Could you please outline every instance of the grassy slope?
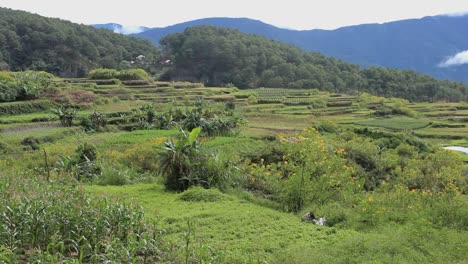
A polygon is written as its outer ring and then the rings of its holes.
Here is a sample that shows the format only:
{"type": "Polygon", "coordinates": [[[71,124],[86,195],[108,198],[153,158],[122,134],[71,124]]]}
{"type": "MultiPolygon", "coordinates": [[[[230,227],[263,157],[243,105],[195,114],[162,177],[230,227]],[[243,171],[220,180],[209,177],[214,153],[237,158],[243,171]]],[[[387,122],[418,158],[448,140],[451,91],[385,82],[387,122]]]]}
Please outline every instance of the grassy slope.
{"type": "Polygon", "coordinates": [[[200,202],[187,202],[179,200],[180,194],[165,192],[162,186],[155,184],[140,184],[130,186],[118,187],[88,186],[87,190],[99,194],[133,199],[145,209],[148,218],[161,218],[161,226],[166,232],[166,237],[183,245],[183,236],[187,229],[187,220],[193,221],[197,243],[208,245],[214,248],[216,253],[224,255],[226,263],[248,263],[266,261],[270,263],[436,263],[461,263],[468,258],[468,233],[447,229],[436,229],[420,223],[412,223],[404,225],[388,225],[375,230],[359,232],[349,229],[341,229],[317,226],[303,222],[296,216],[260,206],[240,198],[230,196],[225,200],[212,203],[200,202]]]}
{"type": "Polygon", "coordinates": [[[135,199],[145,210],[150,218],[162,217],[162,226],[166,231],[169,238],[182,241],[183,232],[187,230],[187,221],[191,220],[195,225],[195,231],[197,239],[224,252],[229,261],[248,262],[272,258],[274,254],[286,249],[295,250],[302,246],[315,247],[323,241],[337,241],[356,233],[352,231],[337,231],[330,232],[331,229],[317,226],[303,222],[296,216],[283,213],[256,205],[244,200],[230,196],[228,200],[211,203],[201,202],[187,202],[179,200],[179,194],[165,192],[162,186],[151,184],[143,184],[123,187],[105,187],[91,186],[87,188],[92,192],[110,194],[135,199]]]}

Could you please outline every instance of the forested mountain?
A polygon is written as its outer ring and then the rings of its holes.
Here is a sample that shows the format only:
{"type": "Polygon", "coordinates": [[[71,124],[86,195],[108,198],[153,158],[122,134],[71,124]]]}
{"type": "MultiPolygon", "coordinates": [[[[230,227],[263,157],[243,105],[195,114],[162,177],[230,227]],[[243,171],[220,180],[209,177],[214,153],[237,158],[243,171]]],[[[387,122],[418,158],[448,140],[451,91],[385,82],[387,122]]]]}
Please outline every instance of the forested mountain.
{"type": "Polygon", "coordinates": [[[391,97],[400,97],[415,101],[453,100],[466,100],[468,85],[447,81],[439,81],[427,75],[420,74],[413,71],[403,71],[378,67],[363,68],[315,53],[306,52],[296,47],[268,39],[264,37],[242,33],[238,30],[208,26],[201,26],[186,29],[183,33],[172,34],[162,39],[163,55],[173,63],[162,77],[168,80],[187,80],[203,82],[208,85],[225,85],[232,83],[241,88],[270,87],[315,88],[336,92],[345,92],[364,91],[374,94],[391,97]]]}
{"type": "Polygon", "coordinates": [[[138,62],[140,67],[148,69],[154,65],[159,55],[159,49],[146,40],[116,34],[108,30],[94,28],[90,26],[81,25],[58,19],[44,17],[26,12],[0,8],[0,70],[10,70],[15,71],[28,69],[33,70],[43,70],[59,76],[70,77],[82,77],[91,69],[100,67],[119,68],[132,67],[132,61],[138,62]],[[136,60],[139,55],[145,55],[144,59],[136,60]]]}
{"type": "Polygon", "coordinates": [[[364,66],[382,66],[400,69],[409,69],[428,74],[437,78],[468,82],[468,64],[454,65],[447,67],[438,67],[441,63],[449,57],[468,49],[468,15],[455,17],[445,16],[426,17],[421,19],[413,19],[381,24],[371,24],[345,27],[334,30],[312,30],[298,31],[278,28],[264,23],[260,21],[242,18],[210,18],[191,21],[163,28],[154,28],[135,35],[142,38],[150,39],[153,43],[158,44],[160,39],[169,34],[181,32],[188,27],[203,25],[209,25],[239,29],[241,32],[256,34],[297,46],[308,51],[317,51],[323,54],[364,66]]]}

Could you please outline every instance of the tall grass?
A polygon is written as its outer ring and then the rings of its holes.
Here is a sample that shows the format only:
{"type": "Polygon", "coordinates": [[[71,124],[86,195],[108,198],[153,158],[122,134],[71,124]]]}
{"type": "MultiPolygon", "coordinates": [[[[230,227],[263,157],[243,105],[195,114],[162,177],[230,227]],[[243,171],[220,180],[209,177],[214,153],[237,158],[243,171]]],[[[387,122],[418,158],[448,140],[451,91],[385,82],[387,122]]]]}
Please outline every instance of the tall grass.
{"type": "Polygon", "coordinates": [[[0,175],[0,251],[0,259],[9,263],[62,263],[73,259],[79,262],[92,263],[114,262],[125,263],[145,262],[152,263],[161,259],[160,246],[161,242],[158,237],[158,232],[154,225],[150,225],[145,222],[142,209],[132,204],[116,202],[109,199],[97,198],[85,193],[77,185],[69,185],[64,182],[48,183],[31,175],[26,174],[13,176],[0,175]]]}

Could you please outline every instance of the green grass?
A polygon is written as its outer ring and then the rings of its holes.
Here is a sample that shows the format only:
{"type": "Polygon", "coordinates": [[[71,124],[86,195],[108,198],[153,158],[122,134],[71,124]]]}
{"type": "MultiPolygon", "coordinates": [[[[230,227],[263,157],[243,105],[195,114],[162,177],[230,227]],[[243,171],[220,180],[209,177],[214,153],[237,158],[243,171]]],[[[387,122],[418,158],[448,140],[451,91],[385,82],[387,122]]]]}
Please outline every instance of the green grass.
{"type": "Polygon", "coordinates": [[[428,119],[422,118],[418,119],[406,117],[393,117],[391,118],[382,118],[363,121],[355,122],[356,125],[373,127],[377,127],[389,129],[394,130],[414,130],[424,128],[428,126],[430,121],[428,119]]]}
{"type": "Polygon", "coordinates": [[[89,186],[85,189],[98,195],[110,195],[135,201],[145,209],[146,215],[149,219],[161,218],[160,226],[164,231],[164,238],[179,244],[184,243],[184,233],[188,231],[187,222],[192,221],[195,235],[195,244],[209,245],[216,253],[224,256],[226,263],[262,263],[265,259],[269,263],[461,263],[468,258],[468,235],[466,231],[458,231],[451,229],[436,229],[425,223],[410,223],[402,225],[388,224],[375,230],[358,232],[350,229],[342,229],[318,226],[301,221],[299,216],[281,212],[254,204],[238,196],[227,195],[215,202],[188,202],[180,199],[182,194],[166,192],[162,186],[155,184],[141,184],[123,187],[111,187],[89,186]]]}
{"type": "Polygon", "coordinates": [[[99,194],[114,195],[137,201],[145,210],[149,218],[162,217],[161,224],[166,233],[166,237],[174,241],[183,242],[183,234],[187,229],[187,221],[193,221],[197,241],[214,247],[216,251],[223,251],[229,263],[250,263],[258,261],[274,259],[275,253],[290,248],[294,248],[300,245],[316,246],[323,241],[338,241],[354,231],[335,231],[331,235],[328,228],[323,228],[303,222],[297,216],[280,212],[253,204],[245,200],[230,196],[230,199],[224,199],[215,203],[197,202],[188,202],[180,200],[180,194],[165,192],[162,186],[151,184],[145,184],[122,187],[105,187],[91,186],[86,189],[99,194]]]}

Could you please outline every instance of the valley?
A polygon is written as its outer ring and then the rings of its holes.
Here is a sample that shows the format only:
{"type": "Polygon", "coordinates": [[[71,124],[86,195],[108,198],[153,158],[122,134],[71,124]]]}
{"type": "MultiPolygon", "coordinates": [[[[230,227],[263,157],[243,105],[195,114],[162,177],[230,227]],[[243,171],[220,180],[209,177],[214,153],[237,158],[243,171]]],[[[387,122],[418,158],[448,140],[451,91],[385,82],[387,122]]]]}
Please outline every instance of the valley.
{"type": "MultiPolygon", "coordinates": [[[[263,37],[227,27],[199,25],[161,36],[158,47],[149,41],[63,20],[0,7],[0,263],[465,263],[468,257],[468,84],[435,78],[415,71],[353,64],[263,37]]],[[[376,45],[362,37],[366,45],[358,44],[360,52],[376,45]]],[[[405,32],[406,37],[424,41],[424,37],[405,32]]],[[[118,24],[110,24],[112,30],[125,30],[118,24]]],[[[340,39],[340,43],[354,49],[354,44],[340,39]]],[[[431,45],[441,44],[429,36],[431,45]]],[[[356,51],[356,57],[367,57],[356,51]]],[[[382,24],[393,27],[399,23],[382,24]]]]}

